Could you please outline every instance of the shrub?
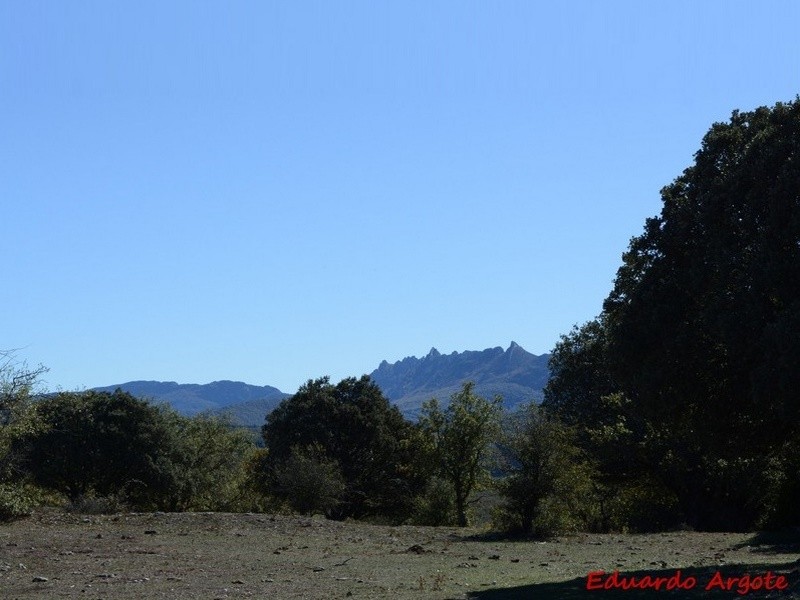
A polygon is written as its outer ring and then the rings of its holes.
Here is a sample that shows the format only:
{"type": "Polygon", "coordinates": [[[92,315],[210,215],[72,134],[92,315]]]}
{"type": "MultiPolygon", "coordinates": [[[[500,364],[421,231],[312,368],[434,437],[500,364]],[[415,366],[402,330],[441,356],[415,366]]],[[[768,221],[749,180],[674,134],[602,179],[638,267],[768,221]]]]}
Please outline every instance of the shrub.
{"type": "Polygon", "coordinates": [[[107,496],[124,492],[130,505],[142,508],[161,508],[176,482],[176,470],[172,460],[177,436],[164,419],[162,410],[117,389],[114,394],[94,392],[61,393],[36,403],[33,410],[41,429],[19,437],[14,443],[24,457],[23,464],[36,484],[64,493],[73,501],[87,494],[107,496]]]}
{"type": "MultiPolygon", "coordinates": [[[[265,464],[268,473],[281,472],[290,454],[313,446],[318,459],[335,461],[345,485],[342,495],[332,508],[325,511],[328,517],[337,519],[374,517],[380,515],[401,521],[407,517],[413,500],[426,481],[415,468],[418,453],[417,430],[383,395],[379,387],[366,375],[359,379],[347,378],[334,385],[325,377],[308,382],[299,388],[295,395],[283,401],[268,417],[261,433],[268,451],[265,464]]],[[[295,474],[285,473],[295,479],[295,474]]]]}
{"type": "Polygon", "coordinates": [[[176,472],[176,485],[172,493],[171,510],[227,511],[232,512],[252,509],[252,500],[248,495],[247,483],[248,472],[247,467],[257,448],[247,431],[232,428],[228,419],[203,415],[187,418],[171,413],[168,417],[174,430],[178,432],[172,459],[176,472]]]}
{"type": "Polygon", "coordinates": [[[35,504],[35,500],[29,490],[18,484],[0,483],[0,522],[9,521],[30,515],[35,504]]]}
{"type": "Polygon", "coordinates": [[[457,524],[457,516],[453,493],[451,485],[442,478],[434,477],[429,482],[423,493],[415,499],[413,512],[410,520],[413,525],[434,526],[452,526],[457,524]]]}
{"type": "Polygon", "coordinates": [[[506,530],[527,534],[547,535],[562,530],[571,530],[585,525],[587,502],[591,504],[592,471],[576,445],[574,431],[547,415],[532,403],[523,414],[518,415],[507,425],[503,449],[505,460],[505,477],[499,481],[498,488],[505,500],[496,522],[506,530]]]}
{"type": "Polygon", "coordinates": [[[321,447],[312,445],[305,448],[293,446],[288,457],[273,468],[273,488],[275,496],[286,501],[293,510],[300,513],[310,515],[317,513],[328,514],[338,505],[345,491],[345,484],[341,471],[337,462],[326,457],[321,447]]]}

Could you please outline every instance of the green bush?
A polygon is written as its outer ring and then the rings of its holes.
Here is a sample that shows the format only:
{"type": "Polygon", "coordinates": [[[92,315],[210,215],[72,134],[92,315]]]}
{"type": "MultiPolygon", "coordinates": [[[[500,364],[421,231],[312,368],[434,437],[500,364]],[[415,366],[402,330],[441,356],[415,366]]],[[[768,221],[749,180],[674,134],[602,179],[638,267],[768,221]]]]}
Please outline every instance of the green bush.
{"type": "Polygon", "coordinates": [[[111,509],[115,500],[138,510],[236,510],[251,504],[246,496],[247,462],[255,447],[247,432],[232,429],[227,421],[203,416],[186,418],[165,407],[156,406],[117,389],[113,394],[102,392],[60,393],[37,402],[32,410],[37,427],[24,430],[14,437],[11,450],[17,456],[22,472],[37,485],[65,494],[75,506],[95,510],[111,509]]]}
{"type": "MultiPolygon", "coordinates": [[[[327,516],[334,519],[388,517],[399,522],[407,518],[414,498],[424,486],[426,478],[416,469],[419,454],[418,429],[404,418],[397,407],[392,405],[379,388],[367,375],[359,378],[346,378],[334,386],[327,377],[309,381],[268,415],[262,434],[268,453],[263,464],[266,478],[283,468],[294,448],[317,447],[326,460],[335,461],[346,487],[336,506],[325,511],[327,516]]],[[[270,493],[276,493],[273,480],[266,485],[270,493]]]]}
{"type": "Polygon", "coordinates": [[[288,457],[273,467],[272,479],[274,495],[287,502],[293,510],[302,514],[311,515],[316,513],[327,514],[338,505],[345,491],[345,484],[341,471],[337,462],[326,457],[321,446],[313,445],[305,448],[293,447],[288,457]]]}
{"type": "Polygon", "coordinates": [[[548,496],[541,499],[537,507],[536,513],[530,523],[530,528],[520,527],[519,514],[509,510],[507,504],[498,506],[493,513],[492,525],[494,529],[514,535],[531,535],[537,538],[548,538],[555,535],[584,530],[587,525],[582,515],[573,511],[571,506],[561,498],[554,496],[548,496]]]}
{"type": "Polygon", "coordinates": [[[453,526],[457,524],[457,516],[452,487],[446,480],[434,476],[429,482],[423,493],[414,500],[413,512],[410,520],[411,524],[427,526],[453,526]]]}
{"type": "Polygon", "coordinates": [[[164,417],[164,410],[119,390],[111,394],[103,392],[60,393],[36,403],[33,408],[34,417],[41,427],[16,438],[13,448],[23,456],[22,465],[36,484],[65,494],[73,501],[85,495],[107,496],[124,493],[130,505],[143,509],[164,508],[177,480],[176,466],[174,462],[177,434],[164,417]]]}
{"type": "Polygon", "coordinates": [[[510,532],[527,534],[548,535],[556,532],[584,527],[592,504],[593,471],[575,442],[575,431],[547,414],[532,403],[525,411],[515,415],[506,425],[502,450],[505,460],[504,477],[496,484],[504,500],[500,511],[495,517],[496,524],[510,532]]]}
{"type": "Polygon", "coordinates": [[[34,496],[23,486],[16,484],[0,483],[0,522],[9,521],[30,515],[36,503],[34,496]]]}
{"type": "Polygon", "coordinates": [[[250,434],[242,429],[234,429],[227,419],[203,415],[188,418],[172,413],[166,416],[171,423],[171,428],[178,433],[174,447],[172,461],[175,466],[176,480],[172,493],[171,510],[192,511],[220,511],[233,512],[251,510],[253,503],[248,487],[248,463],[257,450],[250,434]]]}
{"type": "Polygon", "coordinates": [[[649,477],[643,476],[638,479],[617,484],[613,486],[597,486],[595,496],[597,509],[590,528],[597,531],[606,532],[612,531],[623,532],[647,532],[671,530],[679,528],[684,520],[676,495],[662,484],[649,477]]]}
{"type": "Polygon", "coordinates": [[[757,523],[759,529],[779,529],[791,524],[800,523],[800,474],[800,439],[796,436],[788,441],[778,455],[769,459],[764,470],[764,477],[765,483],[763,493],[764,503],[766,507],[757,523]]]}

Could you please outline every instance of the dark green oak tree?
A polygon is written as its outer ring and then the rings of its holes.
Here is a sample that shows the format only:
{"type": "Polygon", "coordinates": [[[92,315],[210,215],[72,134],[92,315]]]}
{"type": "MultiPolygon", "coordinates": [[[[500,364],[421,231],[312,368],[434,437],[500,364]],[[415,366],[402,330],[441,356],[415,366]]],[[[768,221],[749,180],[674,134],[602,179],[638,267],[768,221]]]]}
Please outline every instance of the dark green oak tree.
{"type": "Polygon", "coordinates": [[[662,214],[646,221],[643,233],[631,241],[592,337],[603,340],[597,352],[587,352],[574,335],[559,345],[561,371],[555,371],[548,402],[569,416],[596,420],[599,403],[609,390],[624,398],[626,415],[638,420],[637,442],[653,473],[678,496],[684,520],[696,527],[712,529],[747,529],[764,520],[788,483],[785,465],[791,464],[800,418],[800,254],[800,100],[745,112],[735,111],[728,122],[714,124],[704,138],[693,165],[662,191],[662,214]]]}
{"type": "MultiPolygon", "coordinates": [[[[360,378],[347,378],[334,385],[325,377],[308,381],[267,416],[262,433],[268,451],[266,457],[267,480],[285,472],[286,463],[308,452],[330,464],[337,464],[345,489],[336,495],[338,503],[326,503],[326,515],[333,519],[360,518],[372,515],[382,515],[401,520],[410,512],[414,498],[426,482],[425,475],[415,468],[420,447],[415,426],[404,419],[398,408],[390,404],[376,384],[367,375],[360,378]]],[[[278,491],[283,487],[278,481],[271,481],[273,490],[278,491]]]]}

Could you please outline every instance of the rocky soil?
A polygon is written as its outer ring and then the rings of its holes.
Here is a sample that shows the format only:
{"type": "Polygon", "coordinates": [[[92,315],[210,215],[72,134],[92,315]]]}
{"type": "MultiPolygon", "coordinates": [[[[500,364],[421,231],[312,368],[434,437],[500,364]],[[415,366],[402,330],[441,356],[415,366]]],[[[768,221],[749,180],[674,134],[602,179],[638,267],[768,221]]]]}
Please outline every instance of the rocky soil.
{"type": "Polygon", "coordinates": [[[800,598],[800,540],[795,536],[682,532],[644,535],[572,535],[546,541],[503,540],[476,529],[383,526],[274,515],[213,513],[80,515],[45,509],[26,519],[0,526],[0,597],[8,599],[93,598],[112,599],[123,598],[216,599],[239,598],[432,598],[436,599],[591,598],[622,594],[623,598],[763,598],[800,598]],[[692,589],[673,592],[651,590],[610,593],[586,589],[589,573],[600,570],[628,577],[672,577],[679,569],[683,578],[694,576],[698,583],[692,589]],[[743,590],[735,582],[729,591],[703,589],[718,570],[726,577],[759,576],[769,571],[787,577],[786,590],[743,590]]]}

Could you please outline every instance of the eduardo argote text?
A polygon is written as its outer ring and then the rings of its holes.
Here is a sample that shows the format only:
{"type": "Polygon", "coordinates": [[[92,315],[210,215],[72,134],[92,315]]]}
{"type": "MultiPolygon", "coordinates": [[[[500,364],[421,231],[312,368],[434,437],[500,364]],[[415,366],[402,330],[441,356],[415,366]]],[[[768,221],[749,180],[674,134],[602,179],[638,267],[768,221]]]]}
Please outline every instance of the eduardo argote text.
{"type": "Polygon", "coordinates": [[[685,576],[680,570],[676,570],[672,576],[658,576],[646,574],[642,576],[626,576],[617,571],[609,574],[603,571],[592,571],[587,576],[586,587],[588,591],[619,589],[625,590],[646,589],[659,591],[680,590],[693,590],[700,584],[704,590],[734,591],[740,595],[746,595],[753,591],[760,591],[784,590],[790,585],[784,575],[777,575],[770,571],[762,574],[745,574],[737,576],[724,575],[718,570],[705,582],[699,582],[697,577],[689,575],[685,576]]]}

